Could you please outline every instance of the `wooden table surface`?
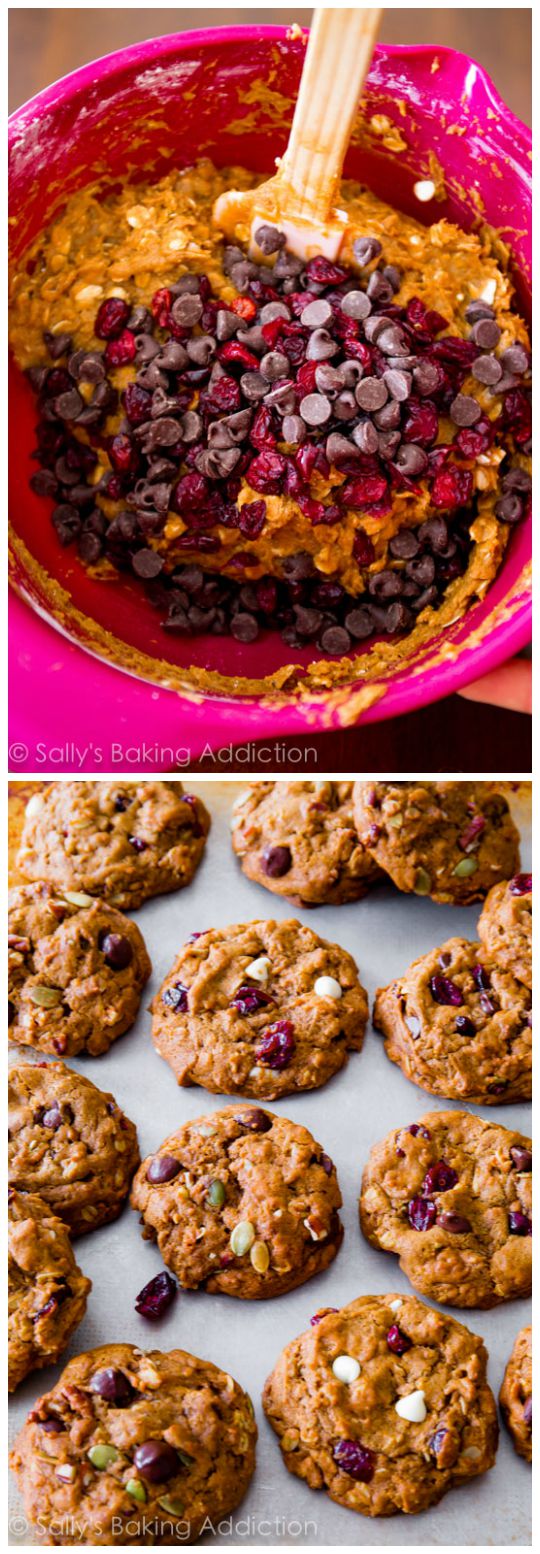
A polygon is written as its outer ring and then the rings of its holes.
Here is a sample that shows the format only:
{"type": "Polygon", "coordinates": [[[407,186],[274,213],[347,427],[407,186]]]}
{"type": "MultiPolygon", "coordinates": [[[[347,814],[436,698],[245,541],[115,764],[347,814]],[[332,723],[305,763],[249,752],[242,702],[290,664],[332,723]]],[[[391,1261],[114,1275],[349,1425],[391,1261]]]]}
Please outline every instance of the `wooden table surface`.
{"type": "MultiPolygon", "coordinates": [[[[306,742],[317,751],[310,759],[318,770],[353,771],[529,771],[531,766],[531,719],[452,697],[418,713],[367,728],[311,738],[306,742]]],[[[225,10],[178,8],[111,8],[24,8],[10,11],[10,108],[14,108],[49,83],[91,59],[147,37],[204,26],[287,23],[293,20],[308,26],[312,11],[238,7],[225,10]]],[[[531,10],[527,8],[464,8],[386,9],[381,34],[383,41],[449,45],[468,53],[488,70],[506,103],[528,124],[531,118],[531,10]]],[[[276,770],[299,771],[295,756],[298,740],[283,741],[275,755],[276,770]]],[[[241,752],[227,771],[257,771],[256,746],[248,761],[241,752]]],[[[216,763],[206,762],[199,770],[216,771],[216,763]]]]}

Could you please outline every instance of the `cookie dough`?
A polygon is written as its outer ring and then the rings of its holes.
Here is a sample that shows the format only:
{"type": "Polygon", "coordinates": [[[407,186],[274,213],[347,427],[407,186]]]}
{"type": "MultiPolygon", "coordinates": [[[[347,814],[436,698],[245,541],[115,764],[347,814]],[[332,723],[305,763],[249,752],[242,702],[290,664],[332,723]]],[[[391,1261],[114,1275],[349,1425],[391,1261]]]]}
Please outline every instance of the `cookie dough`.
{"type": "Polygon", "coordinates": [[[507,882],[502,881],[491,890],[486,900],[478,925],[478,935],[488,953],[504,971],[509,971],[517,981],[525,983],[528,988],[532,988],[532,875],[522,873],[507,882]]]}
{"type": "Polygon", "coordinates": [[[333,1163],[305,1127],[261,1109],[236,1105],[190,1121],[163,1142],[159,1150],[143,1162],[132,1184],[131,1205],[141,1213],[146,1238],[156,1241],[163,1258],[185,1288],[201,1288],[249,1299],[269,1298],[293,1289],[330,1265],[340,1247],[343,1233],[338,1213],[342,1200],[333,1163]]]}
{"type": "Polygon", "coordinates": [[[488,1105],[531,1099],[531,996],[527,988],[488,956],[481,944],[455,937],[414,962],[404,974],[376,993],[373,1017],[374,1026],[384,1034],[386,1053],[416,1085],[436,1096],[488,1105]]]}
{"type": "Polygon", "coordinates": [[[506,798],[488,783],[459,782],[419,782],[387,783],[357,782],[354,786],[354,814],[360,840],[401,891],[427,895],[437,902],[466,905],[483,898],[494,884],[515,874],[519,867],[519,836],[512,819],[506,798]]]}
{"type": "Polygon", "coordinates": [[[532,1141],[518,1132],[466,1112],[435,1112],[427,1114],[411,1125],[395,1130],[372,1149],[363,1177],[360,1204],[361,1227],[369,1243],[380,1249],[398,1254],[401,1267],[417,1291],[442,1304],[486,1309],[507,1300],[530,1295],[532,1263],[531,1217],[532,1141]]]}
{"type": "Polygon", "coordinates": [[[364,1296],[334,1313],[315,1318],[315,1326],[286,1346],[266,1384],[262,1403],[279,1440],[286,1467],[314,1489],[326,1489],[332,1501],[368,1516],[387,1516],[397,1512],[418,1513],[437,1503],[449,1489],[482,1474],[494,1464],[498,1433],[495,1401],[486,1381],[487,1356],[482,1340],[451,1318],[429,1308],[415,1297],[364,1296]]]}
{"type": "Polygon", "coordinates": [[[58,891],[72,890],[99,896],[114,906],[133,910],[149,898],[189,885],[203,854],[210,818],[201,800],[185,792],[180,781],[134,782],[119,780],[115,782],[76,780],[48,785],[28,802],[18,863],[26,880],[48,880],[58,891]]]}
{"type": "Polygon", "coordinates": [[[528,1461],[532,1461],[532,1330],[529,1326],[521,1329],[516,1338],[510,1359],[507,1364],[499,1396],[501,1414],[510,1433],[517,1453],[528,1461]]]}
{"type": "Polygon", "coordinates": [[[61,1062],[16,1065],[9,1071],[9,1183],[20,1190],[38,1193],[64,1222],[73,1236],[92,1230],[117,1218],[127,1194],[132,1176],[140,1160],[135,1125],[121,1112],[112,1095],[103,1091],[61,1062]]]}
{"type": "Polygon", "coordinates": [[[55,1545],[186,1545],[199,1536],[206,1522],[214,1526],[237,1506],[245,1494],[255,1467],[256,1426],[249,1397],[228,1373],[181,1350],[144,1352],[128,1344],[110,1344],[72,1358],[55,1387],[38,1400],[16,1441],[10,1460],[23,1492],[27,1515],[55,1545]]]}
{"type": "Polygon", "coordinates": [[[338,946],[329,943],[295,920],[257,921],[193,935],[178,956],[173,967],[153,1001],[153,1040],[157,1051],[169,1063],[180,1085],[198,1084],[215,1093],[238,1094],[266,1100],[324,1085],[346,1062],[349,1050],[361,1050],[367,1017],[367,998],[351,956],[338,946]]]}
{"type": "Polygon", "coordinates": [[[8,1342],[9,1390],[14,1390],[31,1371],[56,1362],[84,1314],[91,1283],[82,1273],[75,1260],[67,1229],[42,1198],[35,1194],[10,1190],[8,1217],[8,1342]]]}
{"type": "Polygon", "coordinates": [[[142,990],[153,969],[139,928],[110,904],[77,891],[60,892],[42,881],[12,890],[10,897],[8,930],[9,960],[9,1039],[49,1054],[73,1056],[85,1052],[94,1057],[106,1053],[113,1041],[131,1026],[137,1014],[142,990]]]}
{"type": "Polygon", "coordinates": [[[233,808],[232,843],[246,876],[298,906],[345,903],[362,897],[373,882],[382,877],[380,870],[358,840],[353,819],[351,782],[279,782],[255,782],[238,799],[233,808]]]}

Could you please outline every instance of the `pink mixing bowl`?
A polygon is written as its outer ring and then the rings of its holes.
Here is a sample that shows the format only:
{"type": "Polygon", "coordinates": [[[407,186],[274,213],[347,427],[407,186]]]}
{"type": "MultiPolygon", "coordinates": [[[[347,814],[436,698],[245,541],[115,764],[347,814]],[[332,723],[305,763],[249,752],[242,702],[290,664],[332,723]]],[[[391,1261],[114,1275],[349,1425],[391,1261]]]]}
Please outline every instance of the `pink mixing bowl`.
{"type": "MultiPolygon", "coordinates": [[[[108,587],[91,580],[69,551],[60,553],[44,502],[28,490],[34,418],[32,392],[15,368],[10,395],[13,436],[10,507],[13,527],[11,633],[11,768],[22,772],[45,766],[63,770],[160,770],[196,761],[204,750],[289,734],[309,745],[309,733],[395,716],[443,697],[503,662],[527,643],[530,636],[530,532],[523,524],[512,533],[503,566],[487,597],[429,647],[371,679],[368,652],[345,686],[304,698],[286,689],[256,695],[242,681],[266,676],[290,661],[292,653],[274,635],[247,647],[226,638],[170,639],[159,629],[156,614],[130,581],[108,587]],[[202,667],[221,677],[218,687],[201,695],[190,679],[190,666],[202,667]]],[[[265,175],[285,146],[305,48],[283,28],[244,27],[172,35],[131,47],[83,68],[39,94],[12,117],[10,130],[12,245],[17,256],[73,191],[96,179],[149,178],[208,154],[220,165],[237,161],[265,175]]],[[[427,222],[447,216],[467,228],[479,217],[502,230],[513,256],[519,305],[528,312],[530,276],[530,134],[503,104],[487,74],[467,56],[446,49],[380,47],[375,53],[345,169],[389,202],[427,222]],[[416,179],[430,177],[430,152],[444,170],[446,201],[419,205],[412,190],[416,179]],[[400,152],[387,149],[369,122],[382,113],[398,127],[406,144],[400,152]]],[[[313,656],[307,651],[294,654],[296,664],[313,656]]]]}

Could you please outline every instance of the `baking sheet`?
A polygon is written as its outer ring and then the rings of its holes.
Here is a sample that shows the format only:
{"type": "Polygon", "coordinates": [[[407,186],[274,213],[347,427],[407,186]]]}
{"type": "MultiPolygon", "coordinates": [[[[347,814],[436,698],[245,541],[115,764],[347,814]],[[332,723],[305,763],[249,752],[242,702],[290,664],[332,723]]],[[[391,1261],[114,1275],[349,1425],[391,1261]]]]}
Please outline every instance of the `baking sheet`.
{"type": "MultiPolygon", "coordinates": [[[[260,1431],[257,1469],[246,1498],[228,1523],[201,1542],[228,1546],[306,1546],[527,1545],[530,1541],[530,1467],[516,1455],[503,1427],[495,1466],[488,1474],[447,1495],[440,1505],[418,1516],[370,1520],[339,1507],[289,1474],[259,1402],[263,1384],[284,1345],[308,1326],[311,1314],[323,1305],[340,1306],[364,1293],[411,1292],[394,1256],[374,1250],[361,1238],[356,1207],[362,1170],[372,1144],[391,1130],[435,1109],[447,1109],[459,1103],[438,1101],[411,1084],[385,1056],[382,1040],[369,1026],[362,1054],[351,1054],[348,1065],[324,1089],[270,1103],[272,1109],[306,1125],[335,1161],[343,1197],[344,1244],[333,1265],[298,1290],[267,1302],[247,1302],[199,1292],[181,1293],[160,1323],[148,1323],[133,1310],[136,1292],[163,1267],[158,1250],[142,1241],[137,1215],[127,1207],[119,1221],[75,1242],[77,1260],[93,1283],[87,1313],[57,1367],[32,1374],[16,1393],[10,1407],[12,1439],[38,1396],[56,1381],[69,1356],[106,1342],[126,1341],[148,1348],[182,1347],[229,1370],[252,1395],[260,1431]]],[[[416,957],[455,933],[474,938],[480,908],[445,908],[423,898],[401,895],[391,886],[378,888],[358,904],[309,910],[298,909],[243,878],[230,845],[230,811],[242,783],[200,780],[191,785],[209,807],[213,821],[205,857],[193,884],[187,890],[147,903],[134,915],[146,939],[154,969],[136,1025],[101,1059],[71,1060],[69,1064],[111,1093],[137,1125],[143,1157],[186,1120],[228,1104],[231,1098],[214,1096],[199,1088],[179,1089],[168,1066],[153,1050],[147,1005],[189,933],[258,917],[298,917],[322,936],[338,942],[353,954],[370,997],[416,957]]],[[[517,1330],[530,1320],[529,1303],[516,1300],[488,1312],[445,1309],[483,1337],[489,1353],[488,1379],[496,1396],[517,1330]]],[[[530,1107],[523,1105],[468,1109],[529,1133],[530,1107]]],[[[9,1542],[20,1547],[33,1541],[12,1479],[9,1542]]],[[[522,865],[530,868],[529,814],[521,792],[511,800],[522,835],[522,865]]],[[[13,1049],[13,1056],[31,1061],[31,1049],[13,1049]]]]}

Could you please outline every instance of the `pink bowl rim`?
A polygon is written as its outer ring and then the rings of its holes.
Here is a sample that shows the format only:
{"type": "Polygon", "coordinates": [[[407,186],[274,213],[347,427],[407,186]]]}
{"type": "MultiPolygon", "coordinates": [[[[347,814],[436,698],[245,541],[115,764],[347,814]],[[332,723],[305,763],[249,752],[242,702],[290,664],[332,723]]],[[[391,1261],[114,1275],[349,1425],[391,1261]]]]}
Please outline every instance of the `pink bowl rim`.
{"type": "MultiPolygon", "coordinates": [[[[419,669],[404,681],[384,682],[383,696],[360,716],[359,723],[384,720],[411,712],[456,692],[502,664],[529,645],[532,632],[532,599],[525,593],[508,618],[497,623],[496,631],[471,647],[463,643],[455,660],[446,660],[431,666],[425,679],[419,669]]],[[[14,110],[8,120],[8,144],[10,148],[16,143],[28,120],[57,106],[63,88],[73,95],[95,83],[97,78],[113,74],[116,69],[156,61],[176,47],[186,50],[222,43],[227,44],[246,40],[288,42],[288,26],[248,25],[169,33],[135,43],[97,58],[59,78],[14,110]]],[[[378,44],[374,57],[380,61],[434,57],[474,67],[488,99],[520,145],[520,151],[526,156],[532,148],[532,132],[503,101],[489,73],[470,56],[451,47],[434,45],[378,44]]],[[[320,725],[311,704],[291,703],[290,708],[274,709],[275,725],[282,733],[297,732],[299,722],[304,722],[315,732],[326,727],[323,710],[320,725]]],[[[247,706],[260,709],[258,699],[210,695],[205,702],[214,708],[235,706],[239,711],[247,706]]],[[[154,683],[125,673],[125,680],[153,691],[154,683]]],[[[23,603],[31,621],[34,612],[25,599],[23,603]]],[[[115,667],[101,659],[96,659],[106,670],[115,667]]],[[[171,698],[178,709],[178,693],[172,692],[171,698]]],[[[356,681],[350,688],[352,696],[359,687],[356,681]]],[[[94,657],[79,648],[86,658],[94,657]]],[[[47,622],[56,631],[55,622],[47,622]]]]}

